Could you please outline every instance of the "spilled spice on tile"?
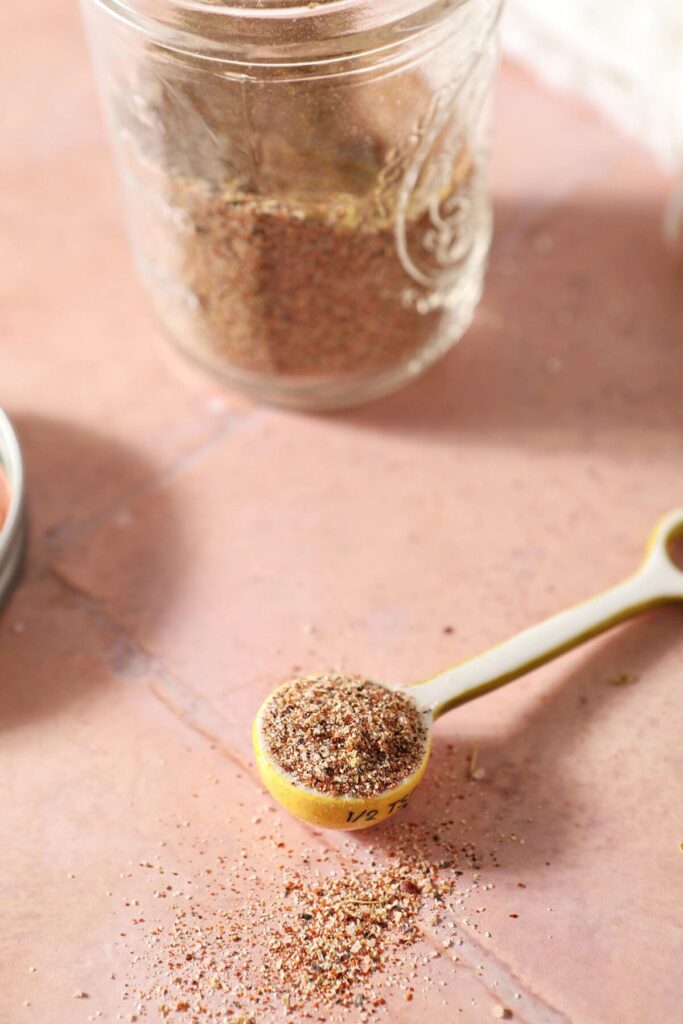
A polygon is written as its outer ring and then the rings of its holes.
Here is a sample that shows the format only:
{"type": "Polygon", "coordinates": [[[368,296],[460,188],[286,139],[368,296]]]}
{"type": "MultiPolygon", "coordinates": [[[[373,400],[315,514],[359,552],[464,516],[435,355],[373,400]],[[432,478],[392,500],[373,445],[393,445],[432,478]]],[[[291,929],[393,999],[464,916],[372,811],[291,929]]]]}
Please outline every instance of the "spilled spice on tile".
{"type": "Polygon", "coordinates": [[[427,730],[423,717],[409,695],[354,675],[331,673],[297,678],[275,690],[268,701],[262,716],[262,737],[273,758],[283,771],[300,784],[316,791],[334,796],[371,797],[397,786],[417,769],[424,758],[427,730]]]}
{"type": "MultiPolygon", "coordinates": [[[[150,1017],[185,1024],[237,1024],[276,1020],[296,1024],[301,1020],[334,1021],[338,1012],[354,1010],[354,1021],[367,1021],[384,1008],[393,996],[412,1003],[417,985],[431,987],[425,972],[438,953],[424,944],[424,914],[433,925],[449,896],[457,894],[461,901],[477,885],[476,876],[466,885],[459,876],[479,863],[474,849],[464,841],[457,850],[450,842],[437,843],[432,823],[428,829],[407,827],[396,832],[396,841],[388,856],[372,854],[369,860],[338,864],[336,854],[324,847],[294,852],[280,839],[277,824],[259,836],[259,842],[272,848],[279,895],[265,899],[246,850],[241,860],[220,856],[208,858],[209,851],[199,844],[192,851],[202,856],[206,874],[180,881],[178,872],[166,870],[161,859],[140,863],[136,876],[138,892],[140,869],[151,878],[154,899],[169,903],[156,915],[148,900],[137,901],[131,923],[144,931],[146,952],[135,939],[130,947],[138,974],[142,968],[148,982],[141,984],[125,983],[124,999],[138,1020],[150,1017]],[[428,857],[422,852],[430,842],[433,850],[428,857]]],[[[442,949],[455,943],[449,936],[442,949]]]]}
{"type": "MultiPolygon", "coordinates": [[[[439,1006],[447,995],[456,1010],[458,985],[443,988],[443,970],[457,970],[461,959],[469,972],[483,978],[477,934],[489,938],[487,915],[501,846],[522,841],[487,810],[485,787],[464,781],[465,753],[448,748],[439,778],[434,780],[429,812],[416,820],[414,811],[362,839],[338,834],[333,845],[291,825],[266,795],[232,802],[233,816],[207,827],[206,818],[162,824],[164,839],[137,864],[129,865],[116,884],[123,898],[113,944],[128,955],[130,967],[111,982],[120,989],[123,1021],[161,1021],[170,1024],[358,1024],[392,1018],[398,1007],[411,1003],[412,1020],[425,1020],[425,1007],[439,1006]]],[[[493,1002],[481,1005],[488,1018],[493,1002]]]]}
{"type": "MultiPolygon", "coordinates": [[[[363,1008],[366,1016],[386,1003],[385,984],[376,985],[377,974],[390,970],[400,950],[412,946],[421,936],[415,920],[425,900],[449,892],[449,883],[439,880],[427,866],[405,861],[374,870],[343,871],[338,875],[306,880],[296,872],[284,874],[281,900],[273,906],[254,901],[246,914],[180,908],[170,934],[165,935],[164,959],[158,965],[162,972],[167,965],[168,980],[157,985],[154,994],[163,1017],[169,1017],[178,1004],[208,1020],[220,1020],[227,1004],[241,1011],[284,1008],[286,1015],[322,1011],[331,1006],[363,1008]]],[[[391,979],[408,994],[412,987],[408,977],[391,979]]]]}

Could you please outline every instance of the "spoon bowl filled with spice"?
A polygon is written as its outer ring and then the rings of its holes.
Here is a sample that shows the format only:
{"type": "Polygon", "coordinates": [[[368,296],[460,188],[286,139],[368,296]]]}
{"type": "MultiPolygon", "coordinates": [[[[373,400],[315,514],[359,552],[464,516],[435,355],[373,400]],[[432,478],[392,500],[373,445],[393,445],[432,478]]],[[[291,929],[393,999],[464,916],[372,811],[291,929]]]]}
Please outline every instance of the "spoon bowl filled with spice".
{"type": "Polygon", "coordinates": [[[272,795],[297,817],[321,827],[352,829],[364,828],[404,807],[426,769],[431,747],[431,714],[418,706],[409,689],[396,689],[352,675],[331,673],[295,678],[275,690],[262,705],[254,724],[254,745],[261,776],[272,795]]]}
{"type": "Polygon", "coordinates": [[[399,688],[344,673],[326,673],[295,678],[275,689],[262,704],[253,723],[253,744],[262,781],[275,799],[295,816],[317,827],[352,831],[380,823],[406,806],[423,776],[430,756],[432,724],[445,712],[504,685],[621,622],[661,604],[683,601],[683,568],[675,560],[674,547],[683,537],[683,508],[661,519],[651,534],[644,561],[636,573],[611,589],[525,630],[505,642],[426,681],[399,688]]]}

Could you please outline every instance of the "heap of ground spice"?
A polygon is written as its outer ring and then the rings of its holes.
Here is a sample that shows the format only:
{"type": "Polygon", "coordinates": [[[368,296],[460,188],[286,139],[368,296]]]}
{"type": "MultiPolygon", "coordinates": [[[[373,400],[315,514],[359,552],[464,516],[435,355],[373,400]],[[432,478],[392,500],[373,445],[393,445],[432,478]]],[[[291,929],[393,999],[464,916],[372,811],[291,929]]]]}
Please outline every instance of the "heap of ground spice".
{"type": "Polygon", "coordinates": [[[444,950],[457,962],[460,941],[446,924],[446,936],[435,943],[425,940],[425,928],[439,925],[441,910],[451,896],[460,901],[477,890],[477,874],[465,883],[462,876],[477,859],[470,843],[442,841],[431,826],[390,831],[391,853],[376,857],[371,846],[367,860],[339,866],[336,854],[322,846],[294,852],[282,839],[276,813],[267,824],[257,815],[259,842],[272,849],[271,871],[277,878],[275,889],[262,883],[246,847],[238,858],[215,855],[203,843],[193,844],[194,859],[200,858],[205,871],[183,880],[179,870],[164,866],[159,855],[139,865],[147,879],[148,896],[142,895],[139,871],[126,873],[126,879],[136,877],[134,899],[125,899],[135,931],[144,936],[144,945],[126,927],[120,934],[130,951],[134,968],[122,987],[129,1021],[149,1019],[186,1024],[237,1024],[323,1022],[368,1022],[396,996],[411,1003],[418,985],[432,987],[428,973],[432,960],[444,950]]]}
{"type": "MultiPolygon", "coordinates": [[[[105,896],[115,899],[114,945],[129,954],[128,970],[110,975],[121,996],[122,1021],[176,1024],[361,1024],[397,1019],[397,1009],[408,1003],[415,1007],[405,1020],[426,1021],[437,1007],[447,1007],[443,969],[461,963],[486,984],[482,939],[491,939],[488,918],[492,902],[503,903],[513,918],[522,920],[518,893],[526,889],[526,881],[493,896],[502,846],[517,850],[524,838],[509,826],[523,824],[506,803],[504,813],[489,803],[491,792],[467,778],[473,755],[450,744],[440,750],[441,769],[427,784],[433,791],[422,815],[393,819],[372,835],[372,844],[339,834],[333,848],[321,839],[294,834],[273,803],[246,790],[232,817],[215,822],[216,794],[223,783],[215,776],[205,802],[210,820],[162,822],[165,839],[140,862],[126,865],[105,896]]],[[[494,981],[490,995],[494,1006],[482,1004],[487,1020],[502,1003],[494,981]]],[[[456,1018],[458,986],[452,985],[448,1005],[456,1018]]]]}
{"type": "MultiPolygon", "coordinates": [[[[162,1018],[225,1020],[226,1009],[237,1015],[237,1020],[253,1022],[268,1010],[281,1005],[292,1022],[329,1007],[363,1008],[363,1020],[386,1003],[384,986],[375,983],[376,976],[395,965],[406,950],[422,938],[416,919],[426,900],[442,900],[454,887],[424,862],[408,858],[377,869],[346,871],[339,875],[305,880],[296,872],[286,877],[281,905],[265,908],[251,907],[247,915],[250,924],[246,932],[244,914],[198,911],[190,905],[179,910],[163,941],[168,975],[142,1002],[156,1001],[162,1018]],[[250,1015],[258,1008],[258,1017],[250,1015]]],[[[410,974],[391,978],[391,982],[404,990],[407,998],[412,1000],[410,974]]]]}
{"type": "Polygon", "coordinates": [[[354,675],[340,674],[323,674],[297,678],[274,691],[262,714],[261,725],[263,741],[277,764],[298,783],[316,791],[335,796],[371,797],[397,786],[417,769],[424,757],[427,729],[422,715],[413,700],[406,694],[354,675]]]}
{"type": "MultiPolygon", "coordinates": [[[[415,918],[425,899],[441,891],[426,864],[405,860],[378,870],[360,870],[314,883],[297,879],[288,883],[287,891],[295,901],[295,912],[274,934],[269,943],[265,972],[272,987],[286,994],[290,1010],[317,1002],[343,1006],[362,1005],[364,997],[359,994],[371,975],[384,968],[389,950],[394,956],[400,947],[412,945],[420,937],[415,918]]],[[[384,1001],[376,994],[379,1006],[384,1001]]]]}

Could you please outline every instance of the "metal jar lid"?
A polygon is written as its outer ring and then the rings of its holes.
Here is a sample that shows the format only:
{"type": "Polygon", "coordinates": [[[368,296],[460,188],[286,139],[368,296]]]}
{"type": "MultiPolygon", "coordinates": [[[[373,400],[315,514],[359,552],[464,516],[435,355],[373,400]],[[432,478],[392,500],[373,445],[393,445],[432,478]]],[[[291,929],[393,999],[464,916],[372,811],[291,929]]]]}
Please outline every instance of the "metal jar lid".
{"type": "Polygon", "coordinates": [[[8,593],[14,581],[22,559],[25,529],[24,516],[24,476],[22,455],[18,440],[13,428],[6,414],[0,408],[0,467],[5,479],[9,496],[8,504],[4,521],[0,523],[0,603],[8,593]]]}

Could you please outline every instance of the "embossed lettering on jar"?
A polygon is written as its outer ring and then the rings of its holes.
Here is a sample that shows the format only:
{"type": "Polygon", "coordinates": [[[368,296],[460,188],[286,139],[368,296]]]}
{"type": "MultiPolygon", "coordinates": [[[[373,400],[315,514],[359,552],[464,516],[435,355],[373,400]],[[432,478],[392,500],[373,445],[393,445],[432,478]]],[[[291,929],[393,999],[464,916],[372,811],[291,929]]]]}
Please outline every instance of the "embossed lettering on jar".
{"type": "Polygon", "coordinates": [[[442,355],[467,329],[480,295],[491,231],[490,205],[486,190],[491,86],[497,55],[496,29],[502,0],[390,0],[380,6],[370,0],[327,0],[303,7],[276,0],[228,4],[187,0],[83,0],[124,191],[126,216],[135,259],[157,313],[169,336],[186,354],[230,385],[262,399],[304,408],[336,407],[363,401],[401,385],[442,355]]]}

